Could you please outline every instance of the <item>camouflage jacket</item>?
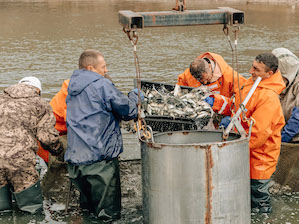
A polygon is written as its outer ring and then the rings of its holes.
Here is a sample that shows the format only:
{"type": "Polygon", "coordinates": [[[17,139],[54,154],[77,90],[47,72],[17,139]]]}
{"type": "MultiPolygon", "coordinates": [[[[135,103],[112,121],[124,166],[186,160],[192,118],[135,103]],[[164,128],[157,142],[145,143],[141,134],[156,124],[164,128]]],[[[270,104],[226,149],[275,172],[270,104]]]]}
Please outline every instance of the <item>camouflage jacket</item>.
{"type": "Polygon", "coordinates": [[[18,155],[26,153],[25,155],[34,155],[38,149],[37,139],[45,149],[56,150],[60,148],[59,135],[58,131],[54,128],[55,124],[55,118],[50,105],[37,94],[36,88],[25,84],[15,84],[5,89],[4,93],[0,94],[0,160],[6,160],[14,157],[18,157],[18,155]]]}

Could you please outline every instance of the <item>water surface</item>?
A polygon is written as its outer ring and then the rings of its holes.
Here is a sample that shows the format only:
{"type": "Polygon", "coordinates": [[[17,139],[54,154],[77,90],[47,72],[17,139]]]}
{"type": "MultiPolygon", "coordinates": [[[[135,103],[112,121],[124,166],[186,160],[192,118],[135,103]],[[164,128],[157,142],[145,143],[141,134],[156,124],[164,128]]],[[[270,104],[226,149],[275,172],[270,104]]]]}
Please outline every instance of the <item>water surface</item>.
{"type": "MultiPolygon", "coordinates": [[[[127,92],[133,88],[133,80],[136,76],[132,47],[118,22],[118,10],[131,10],[136,12],[151,11],[170,11],[175,5],[175,1],[171,0],[155,1],[135,0],[99,0],[95,1],[42,0],[6,1],[0,0],[0,90],[15,83],[25,76],[36,76],[42,81],[43,97],[49,100],[58,92],[64,79],[69,79],[73,71],[78,68],[78,59],[83,50],[90,48],[98,49],[104,54],[108,67],[109,72],[118,88],[123,92],[127,92]]],[[[137,47],[141,70],[141,78],[159,82],[176,83],[178,75],[185,70],[193,59],[203,52],[208,51],[220,54],[232,66],[231,48],[222,30],[223,25],[209,25],[205,26],[152,28],[146,28],[138,32],[139,39],[137,47]]],[[[219,1],[187,1],[187,6],[189,10],[214,9],[218,7],[232,7],[245,12],[245,23],[238,34],[238,69],[240,73],[248,77],[248,72],[256,55],[263,52],[269,52],[278,47],[286,47],[299,57],[299,8],[285,4],[248,4],[244,3],[219,1]]],[[[252,223],[299,223],[299,204],[298,194],[274,196],[274,204],[275,212],[268,216],[252,216],[252,223]]],[[[14,216],[0,216],[0,223],[22,223],[22,217],[17,211],[14,216]]],[[[35,217],[26,216],[30,223],[37,223],[39,219],[35,217]]],[[[63,223],[63,217],[59,223],[63,223]]],[[[232,41],[235,36],[231,35],[232,41]]]]}
{"type": "MultiPolygon", "coordinates": [[[[129,1],[114,0],[108,1],[101,0],[95,1],[40,0],[36,1],[26,1],[0,1],[0,89],[15,83],[23,77],[33,75],[41,79],[43,86],[43,96],[49,101],[60,88],[63,81],[71,76],[73,70],[78,68],[78,59],[83,50],[91,48],[99,50],[104,54],[110,74],[118,88],[126,93],[133,87],[132,79],[136,77],[132,47],[118,22],[118,10],[147,11],[167,11],[174,7],[174,1],[170,0],[158,1],[133,0],[129,1]]],[[[220,54],[232,66],[231,48],[222,30],[223,25],[204,25],[202,26],[190,26],[155,28],[146,28],[138,32],[139,39],[137,47],[141,70],[141,77],[149,80],[172,83],[176,83],[178,75],[185,70],[193,59],[203,52],[208,51],[220,54]]],[[[284,4],[250,4],[231,2],[208,1],[187,1],[189,10],[214,9],[225,6],[235,8],[245,12],[245,23],[239,32],[237,49],[239,66],[238,67],[239,72],[247,76],[252,62],[257,54],[279,47],[286,47],[299,56],[299,8],[284,4]]],[[[231,35],[232,41],[235,36],[231,35]]]]}

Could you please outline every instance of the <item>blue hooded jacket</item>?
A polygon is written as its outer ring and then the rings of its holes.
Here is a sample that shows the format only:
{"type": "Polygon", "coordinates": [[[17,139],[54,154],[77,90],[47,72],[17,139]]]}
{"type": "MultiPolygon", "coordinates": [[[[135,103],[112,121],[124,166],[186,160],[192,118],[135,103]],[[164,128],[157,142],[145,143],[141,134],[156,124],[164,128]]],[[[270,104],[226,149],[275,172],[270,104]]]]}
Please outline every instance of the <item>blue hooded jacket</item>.
{"type": "Polygon", "coordinates": [[[123,150],[123,146],[121,133],[119,125],[120,120],[130,120],[137,117],[138,111],[137,105],[138,101],[138,96],[133,90],[126,96],[121,93],[114,85],[111,81],[96,73],[91,71],[82,69],[74,71],[70,79],[68,90],[68,95],[66,99],[67,109],[67,116],[66,120],[68,132],[67,140],[68,146],[65,155],[65,161],[75,165],[85,165],[104,160],[110,160],[118,156],[123,150]]]}

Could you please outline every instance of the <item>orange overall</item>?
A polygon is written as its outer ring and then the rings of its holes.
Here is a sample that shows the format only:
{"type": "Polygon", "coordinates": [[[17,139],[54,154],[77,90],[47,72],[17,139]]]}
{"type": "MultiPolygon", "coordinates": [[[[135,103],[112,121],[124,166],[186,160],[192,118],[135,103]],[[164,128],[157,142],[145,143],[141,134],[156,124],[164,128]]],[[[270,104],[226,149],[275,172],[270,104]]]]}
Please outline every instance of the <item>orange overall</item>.
{"type": "MultiPolygon", "coordinates": [[[[232,97],[233,93],[237,93],[238,88],[238,78],[241,86],[245,80],[245,78],[232,69],[224,60],[220,55],[214,53],[206,52],[199,55],[196,59],[206,58],[205,57],[212,59],[213,61],[217,63],[220,68],[221,72],[221,76],[218,80],[207,85],[210,89],[210,90],[227,97],[232,97]]],[[[178,85],[194,87],[198,87],[202,85],[202,84],[193,77],[190,72],[189,68],[188,68],[183,73],[178,76],[178,85]]]]}
{"type": "MultiPolygon", "coordinates": [[[[285,123],[282,109],[280,104],[279,95],[285,87],[284,83],[281,76],[280,71],[278,71],[270,77],[261,81],[246,106],[246,111],[245,113],[248,118],[253,117],[256,122],[252,129],[249,145],[250,151],[250,178],[259,180],[270,179],[271,175],[274,173],[280,152],[281,142],[281,130],[285,123]]],[[[232,104],[232,100],[217,94],[213,95],[215,99],[213,107],[213,110],[221,114],[227,115],[231,115],[230,108],[232,104]]],[[[241,89],[242,100],[243,101],[254,83],[252,78],[248,78],[241,89]]],[[[237,93],[235,105],[237,110],[240,104],[240,97],[237,93]]],[[[243,127],[248,134],[249,126],[247,122],[242,122],[243,127]]]]}
{"type": "MultiPolygon", "coordinates": [[[[52,107],[56,120],[55,129],[59,131],[60,135],[64,135],[67,133],[66,120],[66,114],[67,106],[65,100],[68,94],[67,90],[69,83],[69,79],[63,82],[61,89],[52,99],[50,102],[51,107],[52,107]]],[[[48,151],[43,149],[39,143],[39,149],[36,153],[47,162],[49,161],[49,153],[48,151]]]]}

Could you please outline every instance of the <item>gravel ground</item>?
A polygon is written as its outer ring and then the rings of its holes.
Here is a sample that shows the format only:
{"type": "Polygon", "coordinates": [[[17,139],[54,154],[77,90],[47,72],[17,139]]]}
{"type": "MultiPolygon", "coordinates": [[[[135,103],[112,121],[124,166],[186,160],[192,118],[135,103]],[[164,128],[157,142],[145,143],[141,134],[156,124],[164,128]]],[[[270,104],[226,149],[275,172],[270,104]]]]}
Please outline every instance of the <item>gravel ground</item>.
{"type": "MultiPolygon", "coordinates": [[[[78,201],[79,197],[79,193],[73,186],[70,194],[68,194],[70,188],[67,172],[65,164],[56,164],[49,170],[42,181],[43,193],[46,200],[45,207],[46,214],[50,223],[69,223],[99,223],[82,213],[79,207],[78,201]],[[69,201],[68,211],[65,213],[65,203],[66,205],[68,195],[69,195],[69,201]]],[[[142,195],[141,172],[141,160],[131,160],[129,161],[120,161],[120,169],[122,193],[122,206],[121,219],[113,222],[113,224],[143,224],[142,209],[142,195]]],[[[275,197],[286,194],[292,190],[286,186],[283,187],[273,181],[271,183],[270,191],[275,197]]]]}
{"type": "MultiPolygon", "coordinates": [[[[45,210],[48,211],[53,221],[64,221],[68,223],[91,223],[88,217],[85,216],[80,209],[78,204],[79,198],[79,193],[72,184],[70,192],[70,183],[67,176],[66,164],[54,164],[49,170],[42,181],[43,193],[46,203],[45,210]],[[66,213],[64,204],[67,204],[68,197],[69,196],[68,210],[66,213]]],[[[122,206],[121,219],[113,222],[115,224],[142,223],[142,206],[141,173],[141,164],[140,160],[132,160],[130,161],[120,161],[120,170],[122,194],[122,206]]],[[[91,222],[96,223],[98,222],[91,222]]]]}

